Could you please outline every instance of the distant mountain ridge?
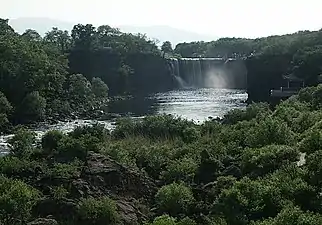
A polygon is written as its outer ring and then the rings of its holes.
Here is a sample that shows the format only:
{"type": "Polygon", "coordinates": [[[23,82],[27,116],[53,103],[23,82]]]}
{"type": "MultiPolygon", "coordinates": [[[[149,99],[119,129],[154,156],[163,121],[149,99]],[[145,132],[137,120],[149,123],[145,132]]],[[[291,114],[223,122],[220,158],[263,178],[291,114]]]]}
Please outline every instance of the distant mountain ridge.
{"type": "MultiPolygon", "coordinates": [[[[175,28],[168,26],[137,26],[123,25],[118,27],[122,32],[131,33],[139,33],[146,34],[150,38],[159,40],[161,43],[165,41],[170,41],[174,46],[179,43],[183,42],[202,41],[210,41],[218,39],[218,37],[184,30],[175,28]]],[[[47,18],[19,18],[10,20],[9,23],[18,33],[23,33],[27,29],[32,29],[36,30],[39,34],[43,36],[47,32],[53,28],[51,27],[57,27],[62,30],[71,30],[76,23],[74,23],[47,18]]]]}

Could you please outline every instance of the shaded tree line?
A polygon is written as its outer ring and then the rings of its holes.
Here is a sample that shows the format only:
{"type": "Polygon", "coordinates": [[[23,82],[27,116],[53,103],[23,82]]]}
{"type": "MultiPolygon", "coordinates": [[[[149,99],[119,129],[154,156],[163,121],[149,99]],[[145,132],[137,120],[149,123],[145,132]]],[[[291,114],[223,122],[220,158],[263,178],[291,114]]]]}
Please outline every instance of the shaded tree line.
{"type": "Polygon", "coordinates": [[[238,38],[221,38],[216,41],[208,42],[203,42],[181,43],[176,46],[174,52],[184,57],[212,57],[235,58],[240,58],[244,59],[248,72],[248,87],[249,101],[270,101],[270,90],[285,85],[285,81],[283,80],[283,76],[292,74],[295,76],[304,80],[307,86],[316,85],[319,81],[319,76],[322,72],[322,53],[321,49],[322,41],[322,30],[319,31],[300,31],[296,33],[278,36],[272,36],[254,39],[238,38]]]}
{"type": "Polygon", "coordinates": [[[8,24],[8,20],[0,19],[0,81],[1,115],[0,126],[2,131],[9,129],[11,124],[28,123],[48,119],[60,119],[73,116],[84,115],[99,109],[101,105],[106,104],[108,95],[123,95],[167,90],[173,87],[174,81],[170,74],[167,61],[162,56],[156,44],[145,36],[140,34],[136,35],[123,33],[116,29],[106,25],[96,28],[90,24],[84,25],[75,25],[71,33],[54,28],[42,37],[34,30],[28,29],[21,35],[17,33],[8,24]]]}

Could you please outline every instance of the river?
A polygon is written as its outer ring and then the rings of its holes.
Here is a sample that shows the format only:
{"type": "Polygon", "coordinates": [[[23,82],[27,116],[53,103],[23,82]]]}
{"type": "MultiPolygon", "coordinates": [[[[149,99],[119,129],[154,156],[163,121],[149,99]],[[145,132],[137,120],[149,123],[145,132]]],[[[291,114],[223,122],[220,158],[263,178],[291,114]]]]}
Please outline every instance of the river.
{"type": "MultiPolygon", "coordinates": [[[[238,108],[245,108],[246,104],[247,94],[245,90],[231,89],[200,88],[202,89],[190,89],[178,90],[155,94],[147,96],[135,97],[129,99],[116,101],[112,101],[108,109],[109,112],[123,116],[130,116],[135,118],[139,117],[143,117],[147,115],[170,114],[200,123],[212,117],[212,118],[221,117],[230,110],[238,108]]],[[[60,122],[54,125],[41,126],[41,127],[34,129],[39,139],[47,130],[60,130],[66,133],[71,131],[79,126],[89,125],[98,122],[104,124],[107,129],[113,129],[113,121],[81,120],[74,120],[76,121],[64,122],[60,122]]],[[[0,136],[0,154],[7,154],[10,149],[6,141],[13,136],[11,135],[7,135],[3,136],[0,136]]]]}

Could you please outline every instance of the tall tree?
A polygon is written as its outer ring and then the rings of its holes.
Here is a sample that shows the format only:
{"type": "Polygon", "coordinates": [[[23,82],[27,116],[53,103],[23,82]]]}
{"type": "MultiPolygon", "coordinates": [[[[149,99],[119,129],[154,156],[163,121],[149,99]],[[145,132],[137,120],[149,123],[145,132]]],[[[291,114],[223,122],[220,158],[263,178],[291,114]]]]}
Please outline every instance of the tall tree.
{"type": "Polygon", "coordinates": [[[1,19],[0,17],[0,35],[12,34],[15,33],[13,28],[8,24],[9,20],[7,19],[1,19]]]}
{"type": "Polygon", "coordinates": [[[90,24],[85,25],[79,24],[77,25],[75,25],[72,31],[72,36],[71,34],[74,43],[74,47],[77,49],[81,49],[85,50],[92,49],[95,47],[96,37],[96,30],[94,26],[90,24]]]}
{"type": "Polygon", "coordinates": [[[169,53],[170,55],[173,51],[173,50],[171,42],[167,41],[166,41],[162,44],[161,49],[163,52],[163,58],[167,52],[168,55],[169,53]]]}
{"type": "Polygon", "coordinates": [[[22,35],[23,38],[25,38],[30,41],[41,41],[42,39],[42,38],[39,33],[35,30],[31,29],[27,29],[22,35]]]}
{"type": "Polygon", "coordinates": [[[51,43],[55,45],[61,52],[65,52],[70,49],[71,45],[71,38],[68,31],[67,30],[63,31],[58,29],[59,28],[54,27],[51,31],[47,32],[44,38],[45,42],[51,43]]]}

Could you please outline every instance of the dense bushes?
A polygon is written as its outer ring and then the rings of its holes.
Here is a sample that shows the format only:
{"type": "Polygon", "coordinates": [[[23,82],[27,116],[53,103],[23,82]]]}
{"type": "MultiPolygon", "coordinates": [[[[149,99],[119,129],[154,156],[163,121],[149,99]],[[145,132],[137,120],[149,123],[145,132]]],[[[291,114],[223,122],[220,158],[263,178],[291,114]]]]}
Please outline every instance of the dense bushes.
{"type": "Polygon", "coordinates": [[[122,120],[118,122],[117,126],[118,125],[113,133],[114,136],[122,138],[132,136],[130,135],[139,136],[139,135],[155,139],[161,139],[159,138],[170,139],[174,139],[179,138],[186,142],[191,142],[197,139],[200,135],[198,130],[192,122],[184,119],[179,118],[175,118],[171,115],[164,115],[162,116],[146,117],[141,121],[122,120]]]}
{"type": "Polygon", "coordinates": [[[116,205],[114,201],[109,198],[105,197],[101,198],[103,199],[97,199],[91,198],[83,199],[79,202],[79,206],[78,213],[80,218],[81,224],[105,225],[109,224],[110,225],[118,224],[118,217],[116,205]]]}
{"type": "Polygon", "coordinates": [[[178,216],[181,214],[185,215],[184,214],[188,213],[190,206],[193,204],[194,200],[193,194],[189,187],[186,186],[182,184],[172,183],[172,184],[161,187],[157,194],[156,195],[156,203],[159,211],[162,212],[168,213],[170,215],[174,216],[178,216]]]}
{"type": "MultiPolygon", "coordinates": [[[[256,104],[244,111],[235,111],[225,117],[224,121],[208,121],[201,125],[167,115],[163,115],[137,120],[124,119],[118,122],[115,130],[111,132],[99,125],[80,127],[67,134],[56,131],[50,131],[38,142],[34,134],[26,130],[20,129],[10,142],[12,150],[10,154],[0,159],[0,173],[9,178],[1,178],[18,188],[20,194],[30,196],[23,199],[26,208],[10,208],[3,212],[2,223],[8,221],[19,224],[20,221],[12,220],[12,215],[26,215],[26,221],[51,214],[62,224],[137,224],[160,225],[210,225],[217,224],[224,225],[309,224],[320,223],[322,199],[320,195],[322,167],[321,161],[322,153],[322,133],[321,113],[318,101],[313,101],[309,95],[302,97],[305,92],[315,93],[320,86],[302,90],[301,96],[295,96],[277,106],[275,110],[269,110],[265,104],[256,104]],[[44,201],[50,204],[50,209],[37,215],[37,211],[44,201]],[[137,200],[141,194],[133,194],[136,187],[140,193],[146,188],[151,192],[137,200]],[[73,216],[59,216],[64,210],[73,216]],[[35,204],[37,205],[32,214],[30,210],[35,204]],[[39,201],[41,195],[45,196],[39,201]]],[[[0,190],[0,196],[8,196],[9,190],[0,190]]],[[[20,199],[14,193],[12,204],[20,199]]]]}
{"type": "Polygon", "coordinates": [[[22,182],[23,181],[9,179],[0,175],[0,220],[1,224],[5,225],[14,224],[25,224],[30,219],[32,207],[36,204],[37,201],[40,196],[39,192],[35,189],[22,182]]]}

